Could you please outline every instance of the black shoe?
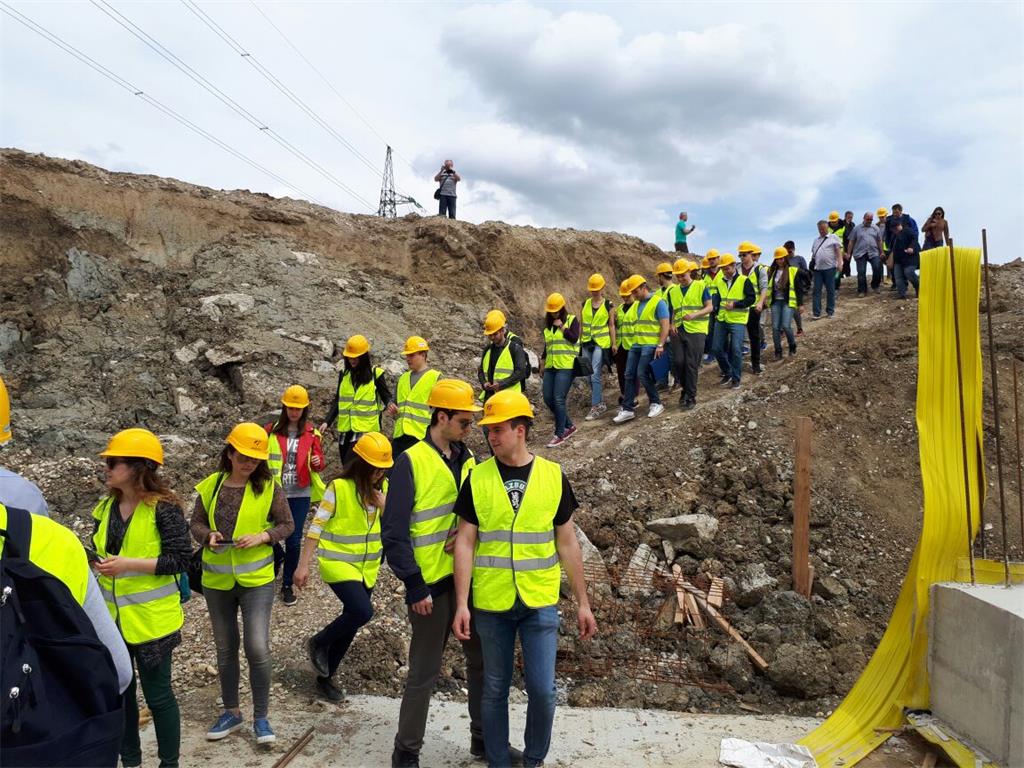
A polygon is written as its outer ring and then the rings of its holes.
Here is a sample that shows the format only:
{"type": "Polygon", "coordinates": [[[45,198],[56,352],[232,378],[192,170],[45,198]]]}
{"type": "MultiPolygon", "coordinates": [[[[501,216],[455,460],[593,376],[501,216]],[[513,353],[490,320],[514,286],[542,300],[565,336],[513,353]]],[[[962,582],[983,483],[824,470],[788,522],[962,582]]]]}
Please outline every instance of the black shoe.
{"type": "Polygon", "coordinates": [[[793,356],[796,354],[797,348],[798,347],[794,346],[789,348],[789,356],[793,356]]]}
{"type": "Polygon", "coordinates": [[[283,604],[286,606],[293,606],[297,604],[297,599],[291,586],[287,586],[282,589],[283,604]]]}
{"type": "Polygon", "coordinates": [[[324,698],[332,702],[342,702],[346,698],[344,690],[335,686],[329,677],[317,676],[316,681],[316,687],[319,694],[324,698]]]}
{"type": "Polygon", "coordinates": [[[419,761],[417,753],[407,752],[395,746],[391,758],[391,764],[392,768],[419,768],[419,761]]]}
{"type": "Polygon", "coordinates": [[[685,411],[691,410],[695,408],[696,402],[694,401],[684,401],[681,405],[682,410],[687,410],[685,411]]]}
{"type": "Polygon", "coordinates": [[[760,375],[762,372],[761,366],[757,366],[759,367],[752,368],[752,373],[756,375],[760,375]]]}
{"type": "Polygon", "coordinates": [[[319,677],[329,677],[328,662],[328,653],[327,648],[317,643],[314,637],[310,637],[307,641],[307,648],[312,668],[319,677]]]}
{"type": "Polygon", "coordinates": [[[738,389],[741,385],[739,380],[730,380],[730,388],[734,389],[738,389]]]}
{"type": "Polygon", "coordinates": [[[727,384],[731,381],[731,377],[728,375],[722,375],[720,380],[720,384],[722,385],[726,385],[727,384]]]}
{"type": "Polygon", "coordinates": [[[774,353],[774,359],[777,361],[781,361],[783,358],[783,354],[781,350],[776,350],[774,353]]]}
{"type": "MultiPolygon", "coordinates": [[[[470,754],[476,759],[481,760],[486,760],[485,746],[483,738],[479,736],[471,736],[470,754]]],[[[523,753],[519,750],[509,745],[510,765],[514,768],[518,768],[523,765],[523,753]]]]}

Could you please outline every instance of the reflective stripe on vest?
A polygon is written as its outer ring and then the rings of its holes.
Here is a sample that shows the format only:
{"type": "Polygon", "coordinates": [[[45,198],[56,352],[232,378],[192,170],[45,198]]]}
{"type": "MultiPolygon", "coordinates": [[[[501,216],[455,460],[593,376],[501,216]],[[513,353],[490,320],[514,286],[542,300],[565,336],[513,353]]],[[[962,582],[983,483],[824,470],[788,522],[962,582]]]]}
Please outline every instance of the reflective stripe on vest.
{"type": "Polygon", "coordinates": [[[592,304],[592,300],[588,299],[584,304],[581,313],[581,331],[580,342],[584,343],[592,340],[603,349],[609,349],[611,345],[608,310],[604,300],[601,300],[598,310],[594,312],[592,304]]]}
{"type": "MultiPolygon", "coordinates": [[[[514,362],[510,350],[511,339],[517,338],[515,334],[508,332],[505,344],[502,348],[495,365],[492,382],[499,383],[512,376],[514,372],[514,362]]],[[[490,366],[491,345],[486,348],[483,354],[481,366],[485,379],[488,375],[490,366]]],[[[523,388],[521,381],[508,388],[509,391],[521,392],[523,388]]],[[[481,391],[477,397],[483,401],[488,393],[481,391]]]]}
{"type": "MultiPolygon", "coordinates": [[[[79,605],[84,605],[89,583],[92,578],[84,550],[74,533],[55,521],[45,517],[29,514],[31,528],[29,553],[20,553],[23,557],[67,586],[72,596],[79,605]]],[[[8,524],[8,509],[0,502],[0,529],[7,530],[8,524]]],[[[3,553],[5,537],[0,537],[0,554],[3,553]]]]}
{"type": "Polygon", "coordinates": [[[723,280],[720,289],[721,304],[719,314],[719,318],[722,322],[729,323],[746,324],[749,317],[749,308],[729,310],[724,308],[725,301],[741,302],[745,297],[745,286],[750,279],[738,272],[731,286],[723,280]]]}
{"type": "Polygon", "coordinates": [[[544,331],[545,345],[545,356],[544,367],[552,370],[572,369],[575,358],[578,354],[578,345],[570,342],[564,337],[564,330],[570,327],[575,319],[574,315],[568,314],[560,327],[546,327],[544,331]]]}
{"type": "Polygon", "coordinates": [[[660,320],[656,318],[657,304],[663,300],[656,295],[652,294],[645,305],[643,311],[635,318],[632,337],[633,344],[637,346],[655,346],[659,343],[661,327],[660,320]]]}
{"type": "MultiPolygon", "coordinates": [[[[218,553],[204,544],[202,551],[202,585],[204,589],[230,590],[237,584],[244,587],[255,587],[271,582],[274,578],[273,564],[274,559],[271,544],[263,544],[243,549],[230,546],[222,547],[218,553]]],[[[251,483],[246,483],[242,501],[231,539],[235,540],[244,535],[261,533],[274,527],[269,518],[277,481],[266,482],[259,495],[254,494],[251,483]]],[[[208,517],[208,526],[216,531],[215,512],[220,489],[227,477],[227,473],[213,473],[195,486],[208,517]]]]}
{"type": "Polygon", "coordinates": [[[553,520],[561,499],[562,487],[562,471],[558,464],[535,456],[518,511],[513,510],[496,462],[493,458],[481,463],[470,476],[474,506],[479,524],[472,577],[474,606],[480,610],[503,611],[511,610],[517,596],[527,607],[536,608],[558,604],[561,570],[555,538],[553,520]]]}
{"type": "Polygon", "coordinates": [[[374,367],[371,380],[356,390],[353,385],[351,372],[344,374],[338,392],[338,406],[337,431],[363,433],[380,430],[380,412],[384,409],[377,396],[376,379],[384,372],[380,368],[374,367]]]}
{"type": "MultiPolygon", "coordinates": [[[[335,504],[333,516],[324,523],[317,548],[317,554],[322,580],[326,583],[335,583],[345,581],[362,581],[368,589],[376,584],[382,558],[380,510],[375,508],[371,511],[367,510],[359,497],[355,483],[352,479],[338,478],[332,482],[335,504]]],[[[388,489],[385,480],[384,493],[388,489]]]]}
{"type": "Polygon", "coordinates": [[[463,465],[458,484],[448,466],[435,447],[427,442],[419,442],[404,452],[409,458],[413,478],[414,498],[410,521],[410,535],[414,556],[426,584],[433,584],[453,573],[453,556],[444,551],[444,542],[457,525],[457,519],[452,510],[460,487],[470,469],[476,464],[471,455],[463,465]]]}
{"type": "Polygon", "coordinates": [[[616,308],[616,316],[617,338],[619,347],[624,350],[629,350],[633,345],[633,336],[635,320],[635,316],[637,305],[635,301],[627,305],[623,304],[616,308]]]}
{"type": "Polygon", "coordinates": [[[410,389],[411,371],[407,371],[399,378],[396,395],[399,412],[395,420],[393,436],[395,438],[406,435],[422,440],[431,421],[431,410],[427,403],[430,392],[440,375],[438,371],[430,369],[423,372],[414,386],[410,389]]]}
{"type": "MultiPolygon", "coordinates": [[[[111,616],[118,625],[126,642],[136,645],[168,636],[182,627],[184,620],[178,587],[173,575],[157,575],[134,571],[127,571],[118,576],[111,577],[97,573],[97,580],[111,616]]],[[[156,523],[156,504],[138,503],[129,519],[118,556],[128,558],[158,559],[162,552],[162,542],[156,523]]],[[[100,522],[93,537],[93,547],[102,558],[109,556],[106,548],[110,516],[120,513],[116,500],[108,495],[93,508],[92,517],[100,522]]]]}
{"type": "MultiPolygon", "coordinates": [[[[797,306],[797,296],[795,286],[798,267],[788,267],[788,306],[795,309],[797,306]]],[[[769,296],[774,302],[774,291],[776,270],[769,279],[768,284],[768,290],[769,296]]]]}
{"type": "MultiPolygon", "coordinates": [[[[269,453],[267,464],[278,483],[281,484],[283,479],[283,472],[284,458],[281,452],[277,434],[272,431],[273,424],[267,431],[269,435],[269,453]]],[[[310,462],[313,454],[311,450],[306,458],[310,479],[310,498],[311,504],[317,504],[322,498],[325,485],[319,474],[313,470],[310,462]]],[[[314,428],[313,433],[317,439],[322,439],[321,433],[314,428]]]]}
{"type": "Polygon", "coordinates": [[[706,285],[703,280],[694,280],[687,288],[681,299],[681,303],[678,313],[678,320],[677,325],[682,328],[685,333],[695,334],[700,333],[707,334],[709,325],[709,319],[707,315],[695,320],[683,320],[684,315],[700,311],[704,308],[703,295],[706,285]]]}

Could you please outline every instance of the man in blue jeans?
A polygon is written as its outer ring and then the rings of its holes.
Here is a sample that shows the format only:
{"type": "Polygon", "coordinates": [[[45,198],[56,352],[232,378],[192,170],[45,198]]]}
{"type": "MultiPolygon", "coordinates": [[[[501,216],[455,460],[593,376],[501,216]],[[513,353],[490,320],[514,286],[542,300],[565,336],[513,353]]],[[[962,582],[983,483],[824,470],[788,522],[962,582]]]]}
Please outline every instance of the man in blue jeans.
{"type": "Polygon", "coordinates": [[[650,362],[665,353],[665,344],[670,328],[670,315],[667,303],[651,292],[644,277],[640,275],[633,275],[629,279],[637,309],[633,311],[634,321],[632,338],[633,346],[629,349],[625,372],[625,389],[622,405],[618,413],[613,419],[613,423],[620,424],[635,417],[638,376],[648,396],[650,404],[648,416],[653,419],[664,411],[656,387],[650,362]]]}
{"type": "Polygon", "coordinates": [[[736,258],[731,254],[723,254],[719,261],[722,271],[718,295],[712,297],[718,309],[718,320],[715,324],[713,350],[721,372],[721,385],[736,388],[740,386],[743,358],[743,345],[749,318],[749,309],[759,300],[755,283],[737,271],[736,258]],[[726,352],[727,339],[730,348],[726,352]]]}
{"type": "Polygon", "coordinates": [[[489,426],[488,440],[494,456],[476,467],[461,488],[453,511],[460,517],[454,552],[456,608],[452,629],[458,639],[469,641],[473,622],[484,655],[482,712],[487,763],[490,768],[510,767],[508,696],[514,667],[516,635],[520,640],[528,701],[522,765],[541,766],[549,750],[556,701],[555,670],[559,623],[558,608],[561,566],[565,566],[578,607],[577,621],[582,642],[590,639],[598,628],[589,604],[581,554],[571,517],[578,503],[560,465],[529,453],[526,443],[533,419],[533,410],[524,394],[505,390],[488,399],[481,424],[489,426]],[[474,612],[471,619],[469,599],[471,581],[474,612]]]}
{"type": "Polygon", "coordinates": [[[580,336],[581,354],[589,358],[592,366],[591,385],[591,409],[585,418],[589,421],[596,419],[607,410],[603,400],[603,388],[602,384],[603,366],[607,365],[617,345],[615,313],[610,301],[603,298],[603,292],[606,282],[602,274],[594,273],[588,280],[589,299],[585,300],[580,312],[581,324],[581,332],[580,336]]]}
{"type": "Polygon", "coordinates": [[[813,276],[812,305],[813,319],[821,318],[821,292],[823,286],[826,294],[826,312],[828,317],[832,317],[835,311],[837,271],[843,267],[843,242],[834,234],[829,232],[828,221],[821,220],[817,222],[819,237],[812,243],[810,264],[813,276]]]}

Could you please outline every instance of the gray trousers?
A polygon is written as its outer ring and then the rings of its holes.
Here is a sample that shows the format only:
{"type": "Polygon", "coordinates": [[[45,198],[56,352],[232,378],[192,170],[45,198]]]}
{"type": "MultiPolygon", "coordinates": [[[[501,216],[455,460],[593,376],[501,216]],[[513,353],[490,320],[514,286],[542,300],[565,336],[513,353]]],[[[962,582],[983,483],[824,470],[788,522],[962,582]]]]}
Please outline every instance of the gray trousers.
{"type": "Polygon", "coordinates": [[[698,377],[705,345],[706,334],[694,333],[688,333],[679,328],[679,332],[671,338],[673,353],[673,364],[676,377],[682,386],[681,402],[696,402],[697,386],[698,377]]]}
{"type": "MultiPolygon", "coordinates": [[[[441,670],[443,653],[451,631],[456,605],[454,589],[433,598],[432,614],[423,617],[409,609],[412,637],[410,642],[407,680],[401,703],[395,746],[405,752],[419,754],[423,743],[431,695],[441,670]]],[[[481,701],[483,681],[483,657],[475,622],[471,622],[471,640],[462,644],[466,660],[466,672],[471,735],[483,739],[483,727],[481,713],[481,701]]]]}
{"type": "Polygon", "coordinates": [[[269,635],[271,610],[275,594],[275,583],[272,581],[258,587],[242,587],[237,584],[230,590],[203,589],[212,625],[217,657],[217,664],[224,710],[239,708],[239,680],[240,676],[239,653],[240,641],[237,615],[241,609],[243,629],[242,640],[249,667],[249,675],[253,701],[254,720],[267,717],[271,679],[271,661],[269,635]]]}

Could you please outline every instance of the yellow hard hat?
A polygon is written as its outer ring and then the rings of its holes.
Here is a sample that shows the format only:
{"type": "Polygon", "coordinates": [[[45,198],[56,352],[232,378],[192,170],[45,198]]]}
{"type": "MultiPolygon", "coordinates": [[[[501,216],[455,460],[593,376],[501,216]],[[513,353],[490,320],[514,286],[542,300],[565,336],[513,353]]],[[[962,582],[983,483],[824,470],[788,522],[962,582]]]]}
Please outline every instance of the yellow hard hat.
{"type": "Polygon", "coordinates": [[[600,273],[594,273],[588,280],[588,291],[595,291],[602,290],[606,284],[605,278],[600,273]]]}
{"type": "Polygon", "coordinates": [[[501,310],[495,309],[488,312],[484,320],[483,333],[488,336],[493,334],[505,327],[507,322],[506,317],[501,310]]]}
{"type": "Polygon", "coordinates": [[[726,253],[721,255],[719,262],[719,266],[723,266],[732,265],[736,263],[736,259],[734,255],[729,253],[726,253]]]}
{"type": "Polygon", "coordinates": [[[12,438],[12,433],[10,423],[11,408],[9,394],[2,378],[0,378],[0,444],[7,442],[12,438]]]}
{"type": "Polygon", "coordinates": [[[877,218],[885,218],[888,216],[888,212],[887,208],[883,207],[879,207],[876,212],[877,218]]]}
{"type": "Polygon", "coordinates": [[[353,447],[352,451],[373,467],[385,469],[392,467],[394,463],[391,443],[384,435],[378,432],[369,432],[362,435],[353,447]]]}
{"type": "Polygon", "coordinates": [[[756,256],[760,256],[762,254],[762,250],[758,245],[754,244],[753,245],[753,252],[756,256]]]}
{"type": "Polygon", "coordinates": [[[672,274],[672,265],[667,262],[663,262],[658,264],[656,271],[656,275],[667,274],[672,274]]]}
{"type": "Polygon", "coordinates": [[[269,438],[266,432],[260,425],[250,422],[244,422],[236,425],[230,432],[225,441],[229,445],[233,447],[237,452],[254,459],[267,460],[269,453],[269,438]]]}
{"type": "Polygon", "coordinates": [[[427,342],[423,337],[417,336],[411,336],[406,340],[402,355],[409,355],[421,352],[425,352],[429,350],[429,346],[427,342]]]}
{"type": "Polygon", "coordinates": [[[143,428],[129,428],[116,433],[109,441],[105,450],[98,454],[104,457],[119,457],[148,459],[162,465],[164,461],[164,454],[162,446],[156,435],[150,431],[143,428]]]}
{"type": "Polygon", "coordinates": [[[696,264],[684,258],[680,258],[673,264],[673,274],[678,275],[682,275],[696,268],[696,264]]]}
{"type": "Polygon", "coordinates": [[[490,425],[504,422],[519,417],[534,418],[534,413],[532,407],[524,394],[507,389],[498,392],[488,399],[484,406],[484,417],[479,421],[479,425],[490,425]]]}
{"type": "Polygon", "coordinates": [[[756,252],[756,246],[752,242],[748,241],[742,241],[739,245],[737,250],[739,254],[748,253],[752,253],[756,252]]]}
{"type": "Polygon", "coordinates": [[[635,274],[628,277],[631,292],[635,291],[639,287],[646,284],[647,282],[646,278],[639,274],[635,274]]]}
{"type": "Polygon", "coordinates": [[[349,358],[357,358],[367,353],[370,349],[370,344],[364,335],[352,335],[347,341],[343,352],[343,356],[349,358]]]}
{"type": "Polygon", "coordinates": [[[308,393],[306,389],[300,385],[291,385],[285,391],[282,397],[281,401],[284,406],[294,408],[305,408],[310,405],[310,401],[308,393]]]}
{"type": "Polygon", "coordinates": [[[773,260],[775,260],[788,257],[788,251],[784,246],[780,246],[774,249],[773,260]]]}
{"type": "Polygon", "coordinates": [[[828,216],[828,222],[835,222],[839,220],[839,213],[836,211],[831,211],[828,216]]]}
{"type": "Polygon", "coordinates": [[[452,410],[477,412],[482,408],[476,404],[475,394],[471,385],[461,380],[449,378],[437,381],[432,388],[428,396],[427,405],[433,408],[452,410]]]}
{"type": "Polygon", "coordinates": [[[630,284],[630,280],[631,279],[627,278],[620,283],[619,293],[620,297],[624,298],[631,295],[632,291],[630,284]]]}
{"type": "Polygon", "coordinates": [[[553,313],[559,311],[564,307],[566,303],[564,298],[561,294],[556,292],[549,295],[547,298],[544,311],[553,313]]]}
{"type": "Polygon", "coordinates": [[[712,248],[708,250],[705,256],[706,259],[715,259],[719,258],[720,254],[717,249],[712,248]]]}
{"type": "MultiPolygon", "coordinates": [[[[700,267],[703,269],[709,269],[711,266],[710,261],[712,257],[706,255],[702,261],[701,260],[700,267]]],[[[717,255],[713,258],[718,258],[717,255]]]]}

